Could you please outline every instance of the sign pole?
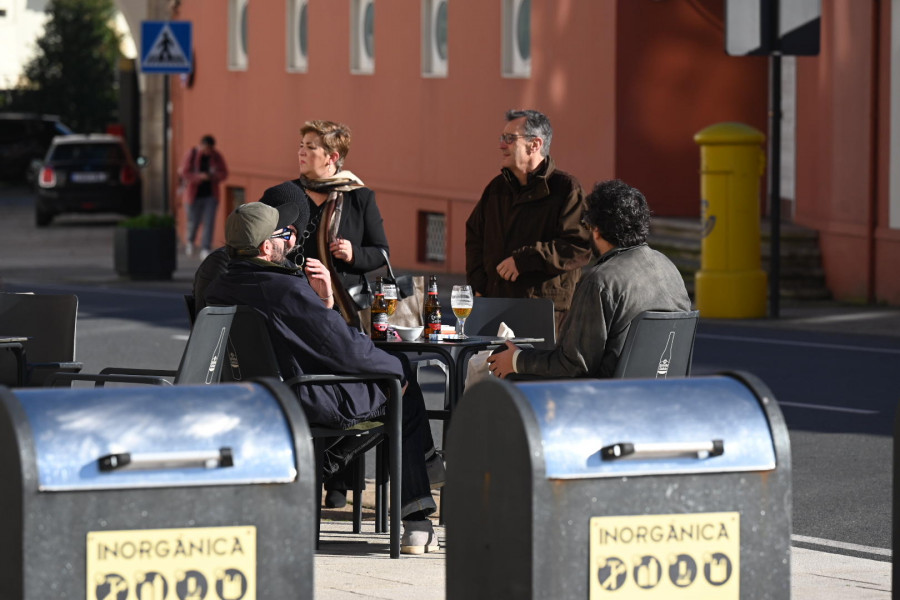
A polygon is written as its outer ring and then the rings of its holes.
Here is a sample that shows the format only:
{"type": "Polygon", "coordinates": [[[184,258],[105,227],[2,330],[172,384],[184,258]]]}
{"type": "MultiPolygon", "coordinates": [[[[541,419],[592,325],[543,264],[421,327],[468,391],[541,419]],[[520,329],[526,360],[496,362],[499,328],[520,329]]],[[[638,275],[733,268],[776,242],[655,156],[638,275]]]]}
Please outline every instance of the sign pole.
{"type": "Polygon", "coordinates": [[[163,214],[169,214],[169,193],[170,189],[169,170],[169,152],[170,138],[169,134],[170,120],[169,110],[170,98],[170,75],[163,75],[163,164],[163,214]]]}
{"type": "Polygon", "coordinates": [[[770,56],[770,116],[769,187],[770,209],[770,271],[769,282],[770,318],[779,318],[780,284],[780,222],[781,218],[780,177],[781,145],[781,121],[782,117],[781,96],[782,92],[781,57],[780,53],[776,52],[770,56]]]}
{"type": "Polygon", "coordinates": [[[190,74],[193,67],[192,26],[189,21],[141,21],[141,69],[143,73],[157,73],[163,75],[163,113],[162,168],[163,188],[162,197],[164,214],[168,214],[170,210],[169,152],[170,146],[170,74],[190,74]]]}

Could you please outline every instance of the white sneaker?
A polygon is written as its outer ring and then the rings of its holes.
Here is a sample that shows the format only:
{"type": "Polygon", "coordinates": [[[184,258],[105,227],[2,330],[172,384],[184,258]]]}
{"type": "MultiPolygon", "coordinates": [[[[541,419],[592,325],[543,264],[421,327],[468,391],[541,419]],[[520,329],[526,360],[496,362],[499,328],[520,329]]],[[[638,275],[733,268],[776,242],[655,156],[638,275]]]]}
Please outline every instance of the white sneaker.
{"type": "Polygon", "coordinates": [[[193,244],[188,242],[185,246],[185,255],[190,257],[193,253],[193,244]]]}
{"type": "Polygon", "coordinates": [[[202,260],[206,258],[210,253],[210,251],[209,250],[204,248],[200,250],[199,255],[200,259],[202,260]]]}
{"type": "Polygon", "coordinates": [[[440,546],[431,521],[427,519],[420,521],[403,521],[404,530],[401,539],[401,553],[415,555],[438,551],[440,546]]]}

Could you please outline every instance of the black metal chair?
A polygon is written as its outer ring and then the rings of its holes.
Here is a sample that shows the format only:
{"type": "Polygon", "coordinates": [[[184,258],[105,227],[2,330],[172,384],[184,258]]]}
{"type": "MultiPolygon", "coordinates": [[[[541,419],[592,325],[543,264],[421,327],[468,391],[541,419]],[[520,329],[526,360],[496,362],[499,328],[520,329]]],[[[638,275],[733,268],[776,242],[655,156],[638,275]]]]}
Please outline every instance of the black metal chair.
{"type": "MultiPolygon", "coordinates": [[[[402,434],[402,394],[399,378],[394,375],[379,373],[359,374],[312,374],[302,375],[283,381],[287,385],[332,385],[357,381],[384,381],[390,386],[386,422],[365,422],[347,430],[310,425],[320,480],[323,472],[324,455],[330,439],[386,434],[389,442],[389,464],[385,467],[383,444],[376,443],[376,492],[375,531],[386,532],[388,506],[385,481],[390,480],[390,535],[391,557],[399,557],[400,539],[400,497],[402,434]]],[[[260,377],[282,377],[263,316],[249,307],[237,305],[235,316],[228,345],[228,359],[223,372],[223,381],[238,381],[260,377]]],[[[364,471],[363,455],[359,454],[350,468],[354,469],[354,483],[353,531],[357,534],[361,529],[361,495],[364,471]]],[[[317,509],[321,511],[321,484],[317,488],[317,509]]],[[[208,307],[204,310],[224,307],[208,307]]]]}
{"type": "MultiPolygon", "coordinates": [[[[71,294],[30,294],[0,293],[0,332],[4,335],[28,337],[23,344],[26,359],[23,385],[29,387],[42,386],[53,373],[61,371],[76,373],[82,369],[82,363],[75,360],[77,315],[78,311],[78,297],[71,294]]],[[[9,352],[2,352],[0,356],[0,383],[11,386],[18,385],[19,371],[17,362],[9,352]]]]}
{"type": "Polygon", "coordinates": [[[236,307],[210,307],[199,314],[193,326],[177,371],[121,367],[106,367],[97,374],[76,373],[55,373],[48,381],[48,385],[70,385],[75,381],[83,381],[94,382],[95,387],[103,387],[107,383],[168,385],[175,384],[189,384],[210,385],[219,383],[222,379],[223,370],[228,355],[226,351],[230,332],[237,311],[236,307]]]}
{"type": "Polygon", "coordinates": [[[666,312],[644,311],[631,321],[624,345],[613,378],[658,378],[685,377],[690,375],[696,330],[699,319],[699,311],[679,312],[666,312]]]}
{"type": "Polygon", "coordinates": [[[517,337],[543,338],[544,342],[531,343],[532,347],[551,349],[555,346],[556,336],[554,305],[549,298],[501,298],[475,297],[471,314],[466,320],[466,331],[467,335],[493,337],[497,335],[500,323],[506,323],[517,337]]]}

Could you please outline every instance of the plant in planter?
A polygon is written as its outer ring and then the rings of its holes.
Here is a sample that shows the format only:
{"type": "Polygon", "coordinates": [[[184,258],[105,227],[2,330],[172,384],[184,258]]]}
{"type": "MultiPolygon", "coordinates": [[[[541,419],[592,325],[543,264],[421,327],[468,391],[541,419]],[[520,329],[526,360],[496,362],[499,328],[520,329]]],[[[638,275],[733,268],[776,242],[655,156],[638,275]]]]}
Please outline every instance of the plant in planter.
{"type": "Polygon", "coordinates": [[[119,222],[114,235],[114,268],[120,276],[135,279],[171,279],[176,267],[176,241],[174,216],[169,215],[144,214],[119,222]]]}

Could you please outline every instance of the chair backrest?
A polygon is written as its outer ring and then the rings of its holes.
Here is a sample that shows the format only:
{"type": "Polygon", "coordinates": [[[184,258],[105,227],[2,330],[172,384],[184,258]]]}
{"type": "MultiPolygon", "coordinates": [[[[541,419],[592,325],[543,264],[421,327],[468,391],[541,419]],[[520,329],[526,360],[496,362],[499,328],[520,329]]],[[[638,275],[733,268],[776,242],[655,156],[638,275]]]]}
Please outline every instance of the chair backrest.
{"type": "MultiPolygon", "coordinates": [[[[70,362],[75,360],[78,301],[77,296],[70,294],[28,294],[0,293],[0,334],[14,336],[24,336],[30,338],[25,344],[27,363],[51,363],[70,362]]],[[[16,382],[16,361],[10,352],[0,352],[0,383],[12,385],[16,382]]],[[[43,385],[43,380],[53,372],[49,370],[35,370],[31,375],[28,385],[43,385]]]]}
{"type": "Polygon", "coordinates": [[[525,337],[544,338],[544,342],[532,344],[537,348],[554,348],[556,339],[554,304],[549,298],[491,298],[478,296],[474,298],[473,309],[465,324],[466,334],[474,336],[496,336],[501,323],[506,323],[512,330],[516,337],[525,337]]]}
{"type": "Polygon", "coordinates": [[[227,358],[227,348],[229,335],[233,328],[237,307],[233,306],[214,306],[204,308],[196,317],[175,378],[175,384],[213,384],[221,381],[227,358]]]}
{"type": "Polygon", "coordinates": [[[261,377],[269,377],[282,378],[264,317],[248,306],[237,306],[228,346],[228,361],[223,371],[222,381],[241,381],[261,377]]]}
{"type": "Polygon", "coordinates": [[[645,311],[634,318],[631,322],[623,349],[613,378],[661,378],[684,377],[690,374],[696,330],[699,318],[699,311],[679,312],[663,312],[645,311]]]}
{"type": "Polygon", "coordinates": [[[185,294],[184,296],[185,306],[188,313],[190,323],[193,325],[196,319],[196,302],[195,297],[191,294],[185,294]]]}

